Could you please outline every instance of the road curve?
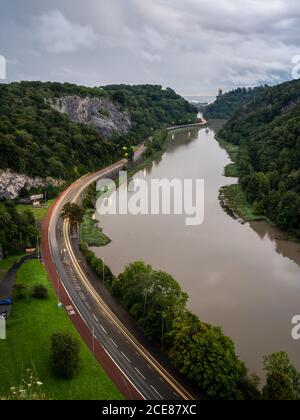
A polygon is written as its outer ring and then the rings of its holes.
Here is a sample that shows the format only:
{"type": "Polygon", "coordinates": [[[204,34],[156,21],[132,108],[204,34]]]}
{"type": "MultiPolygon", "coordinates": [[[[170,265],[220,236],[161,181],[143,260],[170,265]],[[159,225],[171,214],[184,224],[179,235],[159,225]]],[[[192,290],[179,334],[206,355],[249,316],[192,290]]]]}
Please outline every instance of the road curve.
{"type": "MultiPolygon", "coordinates": [[[[127,399],[166,400],[188,400],[195,399],[193,395],[172,376],[134,336],[110,308],[91,283],[82,261],[78,260],[75,250],[78,245],[78,241],[70,236],[69,222],[60,217],[62,207],[68,202],[79,202],[85,189],[91,184],[99,179],[120,171],[126,163],[124,159],[98,172],[84,176],[67,188],[58,198],[48,213],[42,227],[42,251],[45,265],[58,297],[58,301],[64,305],[72,321],[94,355],[127,399]]],[[[134,158],[138,158],[142,153],[145,146],[141,146],[134,158]]]]}

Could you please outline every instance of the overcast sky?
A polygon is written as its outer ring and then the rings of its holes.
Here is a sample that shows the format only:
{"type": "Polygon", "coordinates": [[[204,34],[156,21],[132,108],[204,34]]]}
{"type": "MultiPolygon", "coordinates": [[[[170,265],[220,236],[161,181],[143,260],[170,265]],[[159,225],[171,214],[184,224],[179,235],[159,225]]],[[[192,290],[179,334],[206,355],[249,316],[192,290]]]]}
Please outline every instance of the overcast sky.
{"type": "Polygon", "coordinates": [[[299,0],[108,0],[0,0],[0,53],[7,58],[7,80],[44,80],[69,81],[86,85],[102,85],[114,83],[153,83],[172,87],[184,95],[213,95],[218,88],[228,89],[240,85],[247,86],[265,83],[273,84],[291,78],[292,57],[300,54],[300,13],[299,0]]]}

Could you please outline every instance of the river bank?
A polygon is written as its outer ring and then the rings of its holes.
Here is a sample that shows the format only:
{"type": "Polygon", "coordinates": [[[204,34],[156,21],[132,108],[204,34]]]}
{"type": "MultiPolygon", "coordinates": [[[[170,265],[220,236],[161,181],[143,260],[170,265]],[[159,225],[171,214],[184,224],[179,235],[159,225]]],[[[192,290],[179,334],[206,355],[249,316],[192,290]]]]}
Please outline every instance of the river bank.
{"type": "Polygon", "coordinates": [[[216,139],[221,147],[225,150],[232,162],[226,165],[224,169],[224,176],[228,178],[234,178],[238,181],[234,184],[227,185],[220,187],[219,198],[220,204],[223,209],[229,216],[243,224],[254,222],[265,222],[272,227],[276,228],[278,235],[278,239],[299,243],[300,241],[292,235],[277,228],[273,222],[267,217],[259,213],[255,208],[255,207],[248,202],[246,195],[239,182],[239,169],[238,162],[239,146],[225,141],[218,135],[216,135],[216,139]]]}
{"type": "Polygon", "coordinates": [[[220,205],[227,214],[238,221],[243,224],[256,221],[264,221],[273,225],[271,221],[266,216],[259,214],[247,200],[246,196],[239,182],[239,168],[238,164],[239,146],[225,141],[217,133],[215,137],[219,144],[227,153],[232,162],[228,164],[224,167],[224,176],[228,178],[236,178],[237,182],[234,184],[226,185],[221,187],[219,194],[220,205]]]}

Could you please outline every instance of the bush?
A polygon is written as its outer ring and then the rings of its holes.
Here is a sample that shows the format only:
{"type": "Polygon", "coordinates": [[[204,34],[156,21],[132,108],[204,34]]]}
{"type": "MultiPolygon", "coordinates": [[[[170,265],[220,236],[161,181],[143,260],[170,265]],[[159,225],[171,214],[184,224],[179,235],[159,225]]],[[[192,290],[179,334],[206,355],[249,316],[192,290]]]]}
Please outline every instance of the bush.
{"type": "Polygon", "coordinates": [[[67,379],[72,379],[75,375],[78,370],[80,360],[79,356],[80,352],[80,345],[77,339],[68,334],[58,333],[54,333],[52,336],[52,349],[51,360],[53,369],[55,374],[59,377],[67,379]]]}
{"type": "Polygon", "coordinates": [[[29,294],[28,286],[26,284],[22,283],[19,283],[14,286],[14,298],[17,300],[22,300],[26,298],[28,298],[29,294]]]}
{"type": "Polygon", "coordinates": [[[37,299],[43,299],[43,300],[47,299],[49,295],[48,294],[48,290],[44,285],[40,284],[35,284],[32,291],[32,296],[37,299]]]}

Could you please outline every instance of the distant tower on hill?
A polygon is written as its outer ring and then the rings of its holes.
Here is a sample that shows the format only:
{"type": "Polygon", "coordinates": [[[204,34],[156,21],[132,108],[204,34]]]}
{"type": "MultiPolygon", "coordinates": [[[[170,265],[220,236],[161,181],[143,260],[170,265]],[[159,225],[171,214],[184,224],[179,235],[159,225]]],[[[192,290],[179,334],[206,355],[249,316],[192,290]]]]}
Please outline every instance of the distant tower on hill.
{"type": "Polygon", "coordinates": [[[223,95],[223,93],[222,89],[219,89],[219,94],[218,92],[217,100],[219,100],[223,95]]]}

